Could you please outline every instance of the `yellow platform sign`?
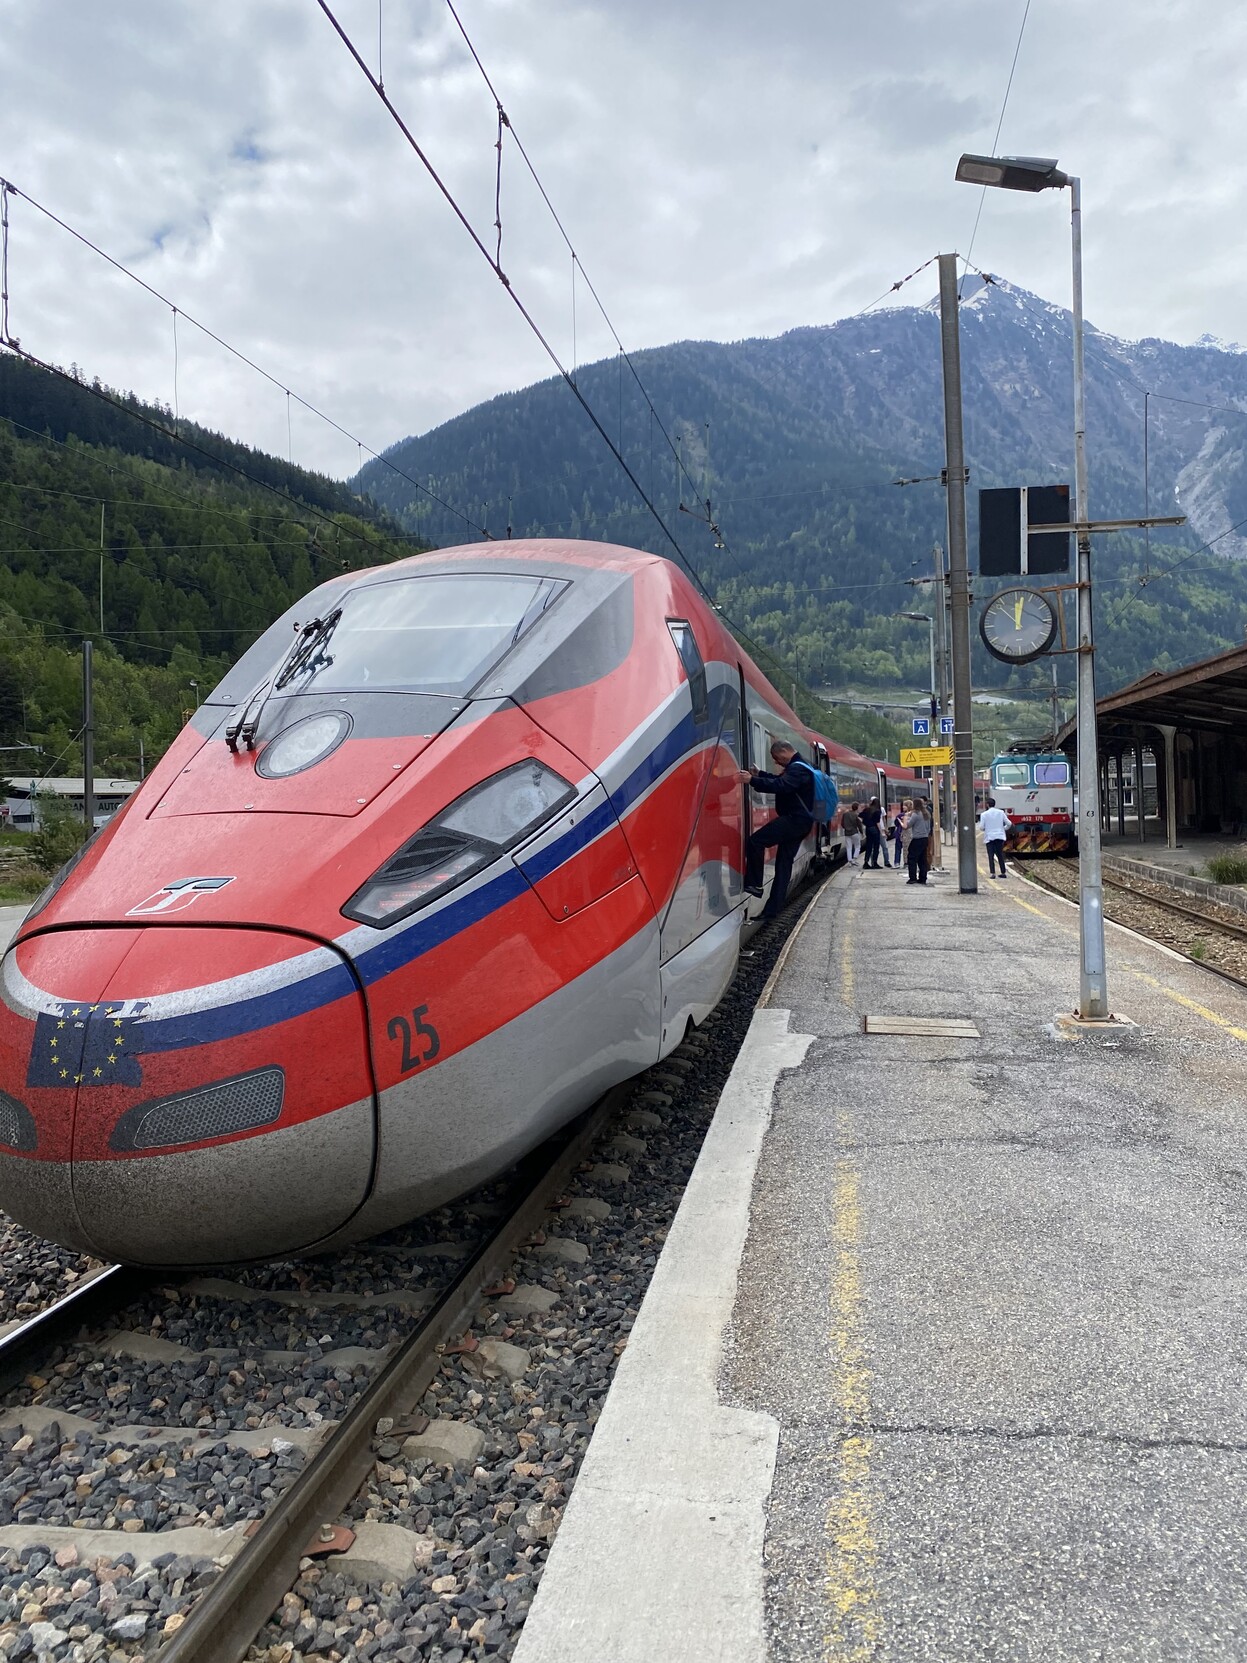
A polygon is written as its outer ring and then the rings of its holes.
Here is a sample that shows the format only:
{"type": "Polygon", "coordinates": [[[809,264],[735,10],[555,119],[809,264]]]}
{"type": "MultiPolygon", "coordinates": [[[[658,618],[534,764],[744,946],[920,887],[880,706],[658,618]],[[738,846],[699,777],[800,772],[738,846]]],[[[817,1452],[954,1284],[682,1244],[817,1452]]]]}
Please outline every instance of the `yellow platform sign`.
{"type": "Polygon", "coordinates": [[[945,746],[902,749],[900,753],[900,766],[909,768],[949,766],[952,761],[952,748],[945,746]]]}

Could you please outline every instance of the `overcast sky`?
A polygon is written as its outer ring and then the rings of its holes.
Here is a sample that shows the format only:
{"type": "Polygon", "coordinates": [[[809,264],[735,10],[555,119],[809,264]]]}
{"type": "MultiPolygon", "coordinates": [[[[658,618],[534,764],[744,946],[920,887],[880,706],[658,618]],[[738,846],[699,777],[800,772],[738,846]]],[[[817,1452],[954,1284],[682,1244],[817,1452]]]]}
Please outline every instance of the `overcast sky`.
{"type": "MultiPolygon", "coordinates": [[[[375,449],[550,373],[549,362],[313,0],[0,0],[0,172],[375,449]]],[[[833,321],[863,308],[938,250],[968,250],[980,193],[952,181],[958,154],[991,146],[1026,0],[580,0],[457,0],[460,15],[595,287],[630,350],[689,337],[726,340],[833,321]]],[[[1053,156],[1083,177],[1087,317],[1118,335],[1247,339],[1240,245],[1247,216],[1247,11],[1213,0],[1032,0],[999,150],[1053,156]]],[[[171,404],[175,397],[173,315],[18,199],[10,209],[10,327],[28,350],[171,404]]],[[[441,0],[340,0],[333,9],[375,70],[379,51],[386,90],[492,249],[497,110],[441,0]]],[[[571,257],[508,137],[503,157],[503,267],[565,363],[573,360],[571,257]]],[[[179,412],[285,455],[286,396],[197,335],[184,318],[177,326],[179,412]]],[[[988,193],[973,261],[1065,305],[1069,296],[1067,192],[1032,197],[988,193]]],[[[295,460],[341,475],[355,470],[357,448],[295,407],[289,434],[295,460]]],[[[583,362],[615,349],[581,282],[577,292],[575,354],[583,362]]],[[[927,271],[899,297],[918,304],[936,289],[927,271]]]]}

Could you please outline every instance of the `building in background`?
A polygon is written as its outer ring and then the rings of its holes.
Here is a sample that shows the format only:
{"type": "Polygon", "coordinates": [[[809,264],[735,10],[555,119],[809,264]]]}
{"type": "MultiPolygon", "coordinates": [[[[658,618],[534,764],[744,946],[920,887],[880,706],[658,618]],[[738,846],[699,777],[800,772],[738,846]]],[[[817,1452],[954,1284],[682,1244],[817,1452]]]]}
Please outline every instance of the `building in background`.
{"type": "MultiPolygon", "coordinates": [[[[3,824],[16,830],[35,831],[40,827],[39,814],[41,799],[57,798],[80,817],[84,807],[84,778],[40,778],[36,776],[7,776],[8,791],[3,806],[3,824]]],[[[95,799],[95,826],[102,826],[138,788],[140,781],[98,778],[94,781],[95,799]]]]}

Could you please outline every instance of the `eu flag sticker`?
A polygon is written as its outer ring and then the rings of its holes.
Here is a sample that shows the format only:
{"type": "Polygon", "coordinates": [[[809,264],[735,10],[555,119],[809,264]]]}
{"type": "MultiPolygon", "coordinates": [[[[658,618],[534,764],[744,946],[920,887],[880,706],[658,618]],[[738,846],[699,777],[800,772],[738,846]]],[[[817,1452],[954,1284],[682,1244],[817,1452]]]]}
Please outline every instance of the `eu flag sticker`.
{"type": "Polygon", "coordinates": [[[139,1016],[126,1015],[124,1002],[89,1004],[60,1004],[56,1012],[38,1015],[27,1079],[28,1086],[49,1088],[116,1085],[137,1086],[143,1083],[138,1044],[139,1016]]]}

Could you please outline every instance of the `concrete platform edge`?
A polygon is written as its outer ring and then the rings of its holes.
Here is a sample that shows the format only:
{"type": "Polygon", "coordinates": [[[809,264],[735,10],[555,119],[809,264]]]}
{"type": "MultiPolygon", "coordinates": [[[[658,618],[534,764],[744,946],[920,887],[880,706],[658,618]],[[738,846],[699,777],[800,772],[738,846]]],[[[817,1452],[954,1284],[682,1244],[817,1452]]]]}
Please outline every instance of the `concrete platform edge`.
{"type": "Polygon", "coordinates": [[[762,1557],[765,1517],[778,1447],[778,1424],[772,1416],[721,1405],[716,1391],[723,1333],[730,1318],[748,1226],[754,1178],[780,1072],[801,1065],[813,1036],[790,1034],[788,1010],[759,1009],[726,1085],[598,1423],[516,1653],[518,1663],[650,1663],[657,1657],[691,1663],[761,1663],[765,1656],[762,1557]]]}

